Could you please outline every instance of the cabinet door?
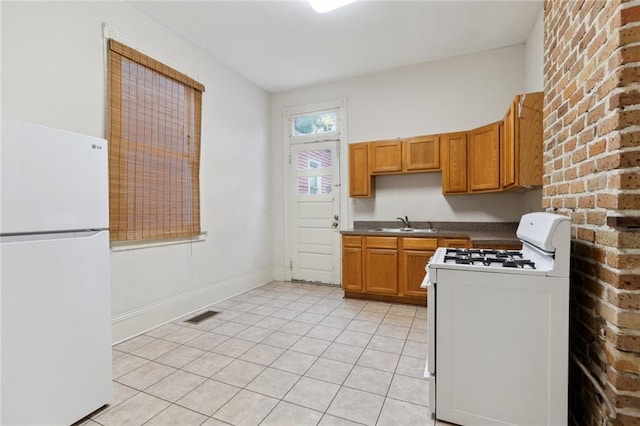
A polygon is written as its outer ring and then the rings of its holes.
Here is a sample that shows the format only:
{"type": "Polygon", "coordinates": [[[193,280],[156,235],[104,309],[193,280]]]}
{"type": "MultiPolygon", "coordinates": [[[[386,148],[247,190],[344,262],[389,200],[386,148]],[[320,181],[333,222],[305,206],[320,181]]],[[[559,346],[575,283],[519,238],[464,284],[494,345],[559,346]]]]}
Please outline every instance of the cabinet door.
{"type": "Polygon", "coordinates": [[[500,174],[499,123],[494,123],[471,131],[468,147],[469,159],[469,190],[473,192],[476,191],[494,191],[500,189],[500,174]]]}
{"type": "Polygon", "coordinates": [[[440,140],[439,135],[434,135],[430,136],[423,136],[411,138],[404,140],[402,149],[403,155],[403,171],[408,172],[428,171],[440,169],[440,140]]]}
{"type": "Polygon", "coordinates": [[[368,167],[368,143],[349,144],[349,193],[350,197],[371,197],[373,192],[372,181],[368,167]]]}
{"type": "Polygon", "coordinates": [[[516,120],[517,112],[516,112],[518,97],[511,105],[503,120],[502,127],[502,131],[500,136],[501,142],[501,183],[503,188],[507,188],[516,184],[516,175],[517,171],[516,166],[516,130],[517,132],[516,120]]]}
{"type": "Polygon", "coordinates": [[[543,105],[543,92],[522,94],[518,98],[518,109],[515,115],[516,125],[516,154],[518,173],[516,176],[516,185],[523,187],[531,186],[536,187],[542,186],[543,152],[543,129],[542,125],[543,105]]]}
{"type": "Polygon", "coordinates": [[[393,249],[365,248],[365,255],[364,265],[365,275],[365,290],[370,293],[384,294],[389,295],[398,295],[398,251],[393,249]]]}
{"type": "Polygon", "coordinates": [[[363,273],[362,262],[362,247],[351,247],[343,246],[342,253],[342,286],[344,291],[352,291],[361,292],[363,288],[362,271],[363,273]]]}
{"type": "Polygon", "coordinates": [[[401,277],[400,281],[401,285],[401,295],[416,297],[426,297],[427,291],[420,286],[425,276],[426,272],[425,268],[434,252],[429,250],[403,250],[400,261],[400,265],[401,277]]]}
{"type": "Polygon", "coordinates": [[[387,142],[373,142],[369,143],[369,169],[372,174],[390,173],[402,171],[402,141],[389,141],[387,142]]]}
{"type": "Polygon", "coordinates": [[[467,133],[450,133],[441,135],[442,141],[441,153],[442,181],[443,194],[467,193],[467,133]]]}

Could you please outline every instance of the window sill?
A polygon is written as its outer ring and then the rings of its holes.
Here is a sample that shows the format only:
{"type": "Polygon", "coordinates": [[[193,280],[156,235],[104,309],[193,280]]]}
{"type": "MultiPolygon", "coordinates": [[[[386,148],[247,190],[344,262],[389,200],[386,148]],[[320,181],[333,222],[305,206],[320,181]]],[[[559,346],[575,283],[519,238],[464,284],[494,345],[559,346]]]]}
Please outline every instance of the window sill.
{"type": "Polygon", "coordinates": [[[207,237],[208,231],[202,231],[199,235],[189,238],[182,238],[170,239],[159,241],[145,241],[123,242],[112,242],[110,246],[112,252],[127,251],[174,245],[197,243],[205,241],[207,237]]]}

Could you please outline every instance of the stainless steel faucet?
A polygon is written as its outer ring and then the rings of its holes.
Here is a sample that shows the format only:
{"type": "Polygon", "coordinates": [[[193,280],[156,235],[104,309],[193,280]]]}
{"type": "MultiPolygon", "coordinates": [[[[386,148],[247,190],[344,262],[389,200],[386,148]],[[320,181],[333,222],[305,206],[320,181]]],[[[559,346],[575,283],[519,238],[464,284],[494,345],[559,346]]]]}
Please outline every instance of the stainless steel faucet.
{"type": "Polygon", "coordinates": [[[428,228],[426,229],[430,230],[432,229],[432,225],[431,221],[427,221],[428,228]]]}
{"type": "Polygon", "coordinates": [[[408,219],[408,216],[405,216],[404,219],[400,217],[397,217],[397,219],[401,221],[405,226],[407,228],[411,228],[410,223],[408,219]]]}

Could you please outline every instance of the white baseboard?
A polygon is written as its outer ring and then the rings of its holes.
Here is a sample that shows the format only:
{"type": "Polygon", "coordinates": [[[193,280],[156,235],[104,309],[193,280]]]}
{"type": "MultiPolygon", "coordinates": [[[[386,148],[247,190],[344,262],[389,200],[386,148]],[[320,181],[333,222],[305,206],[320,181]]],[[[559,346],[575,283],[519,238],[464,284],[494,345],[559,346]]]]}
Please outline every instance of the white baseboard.
{"type": "Polygon", "coordinates": [[[158,326],[208,306],[267,283],[274,279],[274,270],[268,267],[241,276],[233,277],[169,299],[112,317],[112,343],[115,344],[145,332],[158,326]]]}

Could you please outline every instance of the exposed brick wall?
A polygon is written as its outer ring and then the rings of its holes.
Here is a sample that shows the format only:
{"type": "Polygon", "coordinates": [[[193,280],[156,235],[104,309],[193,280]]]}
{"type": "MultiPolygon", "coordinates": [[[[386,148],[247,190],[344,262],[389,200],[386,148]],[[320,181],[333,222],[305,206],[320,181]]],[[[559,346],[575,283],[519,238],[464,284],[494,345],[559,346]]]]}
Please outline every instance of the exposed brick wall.
{"type": "Polygon", "coordinates": [[[611,414],[607,404],[574,360],[570,359],[570,423],[581,425],[640,425],[640,231],[607,224],[607,218],[617,216],[640,217],[640,1],[609,0],[605,1],[581,1],[551,0],[544,3],[545,51],[544,65],[545,83],[544,135],[545,143],[543,208],[572,217],[572,246],[570,351],[589,371],[604,391],[608,400],[615,408],[611,414]]]}

